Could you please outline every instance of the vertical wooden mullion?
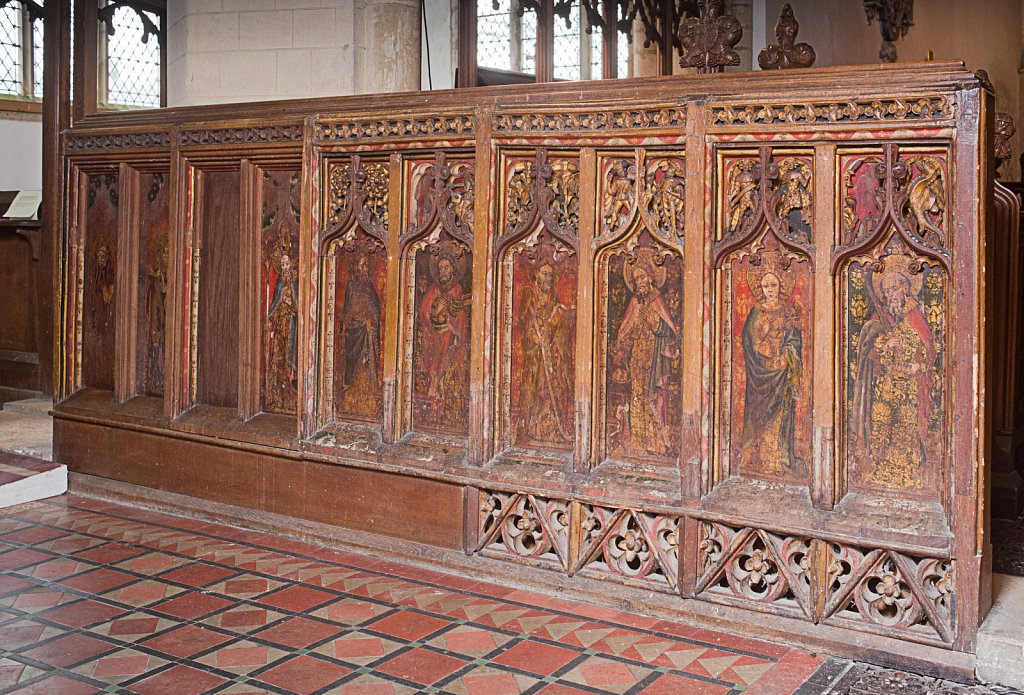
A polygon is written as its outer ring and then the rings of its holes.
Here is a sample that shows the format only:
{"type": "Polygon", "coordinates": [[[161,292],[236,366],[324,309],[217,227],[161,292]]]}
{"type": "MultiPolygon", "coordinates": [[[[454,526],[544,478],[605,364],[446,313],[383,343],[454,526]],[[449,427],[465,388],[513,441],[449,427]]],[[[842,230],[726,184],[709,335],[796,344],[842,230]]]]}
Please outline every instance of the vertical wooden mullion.
{"type": "Polygon", "coordinates": [[[685,162],[686,178],[686,203],[684,250],[684,267],[688,269],[684,276],[682,337],[684,372],[682,382],[683,402],[680,482],[683,498],[695,499],[710,489],[710,456],[707,471],[703,464],[701,428],[705,410],[710,404],[702,402],[704,359],[703,345],[705,293],[703,268],[708,261],[705,241],[706,229],[713,224],[711,206],[705,206],[706,174],[706,161],[710,148],[705,141],[705,105],[691,102],[687,105],[685,162]]]}
{"type": "Polygon", "coordinates": [[[596,153],[593,148],[584,148],[580,151],[579,184],[578,275],[576,305],[575,381],[575,430],[576,436],[573,465],[576,471],[583,472],[589,471],[593,464],[593,425],[594,411],[601,405],[592,400],[592,385],[594,378],[593,342],[595,313],[594,303],[596,294],[592,285],[594,274],[594,240],[596,229],[597,187],[597,174],[596,153]]]}
{"type": "Polygon", "coordinates": [[[201,202],[201,185],[196,185],[202,174],[193,168],[177,149],[177,129],[172,134],[171,192],[172,210],[169,232],[170,239],[168,265],[169,289],[166,305],[165,392],[165,417],[173,420],[193,406],[192,383],[196,377],[191,359],[194,337],[192,327],[192,297],[194,290],[192,281],[194,253],[200,248],[199,230],[196,225],[195,214],[201,202]]]}
{"type": "Polygon", "coordinates": [[[617,72],[617,54],[618,38],[617,18],[618,0],[606,0],[602,5],[603,18],[606,27],[602,36],[602,79],[610,79],[618,77],[617,72]]]}
{"type": "Polygon", "coordinates": [[[477,0],[459,0],[458,9],[458,31],[459,35],[458,48],[458,61],[457,70],[458,74],[457,87],[470,87],[477,86],[477,57],[476,53],[477,41],[477,0]]]}
{"type": "Polygon", "coordinates": [[[814,265],[813,356],[813,413],[813,457],[811,487],[812,502],[815,508],[831,510],[837,502],[837,462],[835,442],[836,365],[842,361],[835,359],[835,338],[840,328],[836,322],[835,281],[830,271],[831,249],[837,241],[836,234],[836,146],[829,144],[820,144],[815,147],[813,166],[813,223],[815,251],[814,265]]]}
{"type": "Polygon", "coordinates": [[[493,112],[485,108],[475,113],[474,206],[472,262],[472,298],[482,298],[471,303],[470,406],[468,463],[480,466],[490,458],[494,410],[491,399],[491,384],[494,362],[487,358],[492,348],[492,336],[496,324],[493,309],[496,294],[488,289],[494,287],[492,271],[491,217],[495,201],[500,199],[496,169],[498,159],[493,150],[491,135],[493,112]]]}
{"type": "Polygon", "coordinates": [[[396,380],[399,368],[399,327],[400,267],[398,247],[400,230],[403,223],[402,194],[402,176],[403,160],[400,154],[394,153],[390,156],[389,169],[389,186],[388,199],[389,221],[388,225],[386,299],[385,313],[386,321],[383,339],[384,362],[383,371],[383,414],[382,437],[385,442],[394,442],[399,435],[401,425],[397,400],[396,380]]]}
{"type": "Polygon", "coordinates": [[[262,194],[260,183],[261,170],[248,159],[243,159],[240,164],[239,257],[239,312],[238,406],[239,416],[243,421],[251,419],[261,411],[261,385],[260,381],[262,333],[261,309],[259,298],[261,248],[260,229],[262,194]]]}
{"type": "Polygon", "coordinates": [[[299,228],[299,307],[297,327],[299,333],[298,348],[298,413],[297,432],[300,438],[309,438],[324,424],[320,422],[318,400],[316,394],[320,372],[317,368],[317,353],[323,349],[316,318],[322,314],[324,309],[320,305],[318,292],[323,290],[318,280],[320,269],[319,252],[317,247],[319,242],[320,212],[317,202],[320,190],[320,160],[313,147],[315,116],[310,116],[305,120],[304,129],[301,174],[302,189],[299,228]],[[316,332],[315,348],[311,350],[308,335],[316,332]]]}
{"type": "Polygon", "coordinates": [[[535,61],[536,79],[537,83],[554,81],[554,19],[553,0],[540,0],[539,7],[537,11],[537,23],[535,61]]]}
{"type": "Polygon", "coordinates": [[[684,597],[693,597],[698,577],[699,569],[697,565],[698,550],[700,541],[700,528],[701,520],[685,515],[680,518],[680,528],[678,536],[678,550],[677,585],[678,593],[684,597]]]}
{"type": "Polygon", "coordinates": [[[96,112],[98,104],[98,39],[99,35],[98,0],[74,0],[74,17],[73,106],[73,120],[77,122],[85,116],[96,112]]]}
{"type": "Polygon", "coordinates": [[[118,171],[118,205],[115,311],[114,391],[117,402],[124,402],[137,394],[137,346],[138,334],[136,317],[138,309],[139,226],[138,222],[139,210],[138,197],[139,173],[122,162],[118,171]]]}

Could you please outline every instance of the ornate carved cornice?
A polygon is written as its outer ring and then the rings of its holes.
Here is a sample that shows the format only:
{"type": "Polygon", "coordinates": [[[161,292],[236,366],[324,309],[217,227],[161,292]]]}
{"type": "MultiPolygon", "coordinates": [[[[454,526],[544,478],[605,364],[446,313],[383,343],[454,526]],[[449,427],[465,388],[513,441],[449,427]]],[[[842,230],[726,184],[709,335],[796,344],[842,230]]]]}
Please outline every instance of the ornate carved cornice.
{"type": "Polygon", "coordinates": [[[495,117],[494,130],[498,132],[546,132],[569,131],[597,131],[601,130],[670,127],[681,127],[685,125],[685,109],[681,108],[655,109],[623,111],[611,111],[595,113],[500,114],[495,117]]]}
{"type": "Polygon", "coordinates": [[[169,147],[171,143],[171,136],[169,132],[111,134],[107,135],[74,135],[67,138],[65,142],[65,149],[69,152],[74,152],[111,149],[126,149],[160,147],[169,147]]]}
{"type": "Polygon", "coordinates": [[[341,141],[348,141],[371,138],[470,135],[474,132],[473,119],[469,116],[453,116],[449,117],[439,116],[422,118],[379,121],[320,122],[316,124],[314,137],[318,142],[341,141]]]}
{"type": "Polygon", "coordinates": [[[889,99],[848,102],[827,102],[796,104],[732,105],[711,106],[708,112],[708,122],[713,125],[764,124],[802,124],[865,121],[895,121],[925,119],[948,119],[954,115],[954,104],[952,99],[941,96],[912,99],[889,99]]]}
{"type": "Polygon", "coordinates": [[[241,128],[207,129],[180,132],[179,141],[180,146],[228,144],[301,141],[303,136],[303,129],[301,125],[289,125],[285,126],[270,126],[241,128]]]}

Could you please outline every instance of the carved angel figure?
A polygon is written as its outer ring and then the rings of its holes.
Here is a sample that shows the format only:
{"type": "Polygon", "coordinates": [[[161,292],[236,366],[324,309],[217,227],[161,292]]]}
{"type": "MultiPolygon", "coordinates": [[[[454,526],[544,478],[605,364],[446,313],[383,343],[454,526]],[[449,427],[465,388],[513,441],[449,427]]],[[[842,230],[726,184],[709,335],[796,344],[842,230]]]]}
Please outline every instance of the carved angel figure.
{"type": "Polygon", "coordinates": [[[729,170],[727,194],[727,228],[729,232],[737,232],[747,215],[753,215],[756,206],[757,180],[753,173],[754,162],[747,160],[738,162],[729,170]]]}

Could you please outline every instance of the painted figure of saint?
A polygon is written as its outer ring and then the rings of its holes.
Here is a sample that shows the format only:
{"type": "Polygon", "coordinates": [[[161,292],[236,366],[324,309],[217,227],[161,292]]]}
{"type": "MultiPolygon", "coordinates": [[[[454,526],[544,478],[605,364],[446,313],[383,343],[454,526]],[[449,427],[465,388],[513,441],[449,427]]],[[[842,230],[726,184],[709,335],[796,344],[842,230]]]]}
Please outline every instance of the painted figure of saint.
{"type": "Polygon", "coordinates": [[[370,259],[365,255],[359,255],[355,261],[349,266],[351,270],[345,289],[341,321],[341,343],[344,353],[342,369],[340,409],[346,415],[373,420],[378,418],[382,401],[382,386],[380,378],[381,350],[380,321],[380,301],[376,286],[370,274],[370,259]]]}
{"type": "Polygon", "coordinates": [[[266,362],[266,397],[268,411],[291,411],[296,407],[297,361],[298,274],[291,257],[290,230],[286,227],[281,228],[281,240],[274,252],[272,262],[277,273],[272,299],[267,311],[265,346],[266,362]]]}
{"type": "Polygon", "coordinates": [[[151,248],[152,257],[146,270],[147,276],[145,315],[147,334],[147,372],[145,376],[147,390],[162,391],[163,385],[165,330],[165,307],[168,288],[168,235],[162,231],[155,235],[151,248]]]}
{"type": "Polygon", "coordinates": [[[555,291],[555,266],[550,260],[542,260],[535,271],[534,285],[526,290],[519,322],[522,338],[522,377],[517,440],[521,443],[567,445],[573,442],[572,403],[572,383],[574,360],[570,350],[570,336],[574,328],[573,311],[559,300],[555,291]]]}
{"type": "Polygon", "coordinates": [[[911,273],[912,258],[901,254],[884,257],[882,272],[872,272],[868,288],[875,311],[859,333],[856,381],[854,385],[851,426],[855,446],[871,461],[873,468],[869,478],[872,483],[905,489],[921,487],[921,466],[926,462],[932,409],[933,368],[936,356],[936,345],[932,331],[917,300],[923,281],[923,273],[911,273]]]}
{"type": "Polygon", "coordinates": [[[672,439],[666,424],[668,419],[668,394],[672,360],[679,356],[679,329],[674,323],[660,290],[666,279],[666,267],[657,263],[654,248],[639,248],[623,264],[623,280],[632,294],[616,338],[612,376],[613,380],[629,384],[627,452],[634,454],[663,455],[670,451],[672,439]]]}
{"type": "Polygon", "coordinates": [[[763,253],[760,265],[749,264],[746,277],[749,290],[756,300],[745,321],[742,332],[742,345],[745,373],[744,418],[741,440],[741,464],[767,474],[783,474],[800,465],[795,452],[796,403],[801,394],[803,339],[799,308],[790,301],[795,283],[795,275],[786,258],[778,250],[763,253]]]}
{"type": "Polygon", "coordinates": [[[429,268],[433,283],[423,295],[418,308],[423,370],[426,374],[426,418],[430,425],[465,430],[468,424],[467,380],[469,355],[470,298],[464,294],[461,280],[466,268],[466,257],[452,245],[429,258],[429,268]]]}

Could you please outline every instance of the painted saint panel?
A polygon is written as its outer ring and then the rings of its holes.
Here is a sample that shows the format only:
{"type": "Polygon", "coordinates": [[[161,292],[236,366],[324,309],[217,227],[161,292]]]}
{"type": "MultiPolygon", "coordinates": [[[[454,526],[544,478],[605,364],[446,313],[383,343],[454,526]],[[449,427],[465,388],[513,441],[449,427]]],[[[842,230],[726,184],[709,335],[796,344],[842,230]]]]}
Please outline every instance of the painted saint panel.
{"type": "Polygon", "coordinates": [[[728,397],[722,405],[729,423],[729,455],[733,470],[745,476],[798,484],[806,483],[812,454],[811,401],[811,378],[812,364],[811,273],[807,260],[776,247],[755,246],[733,255],[728,262],[724,282],[729,299],[723,334],[724,368],[728,382],[728,397]]]}
{"type": "Polygon", "coordinates": [[[603,358],[605,451],[608,457],[631,457],[670,463],[678,457],[680,448],[682,366],[681,345],[683,268],[681,255],[654,241],[648,231],[643,231],[603,255],[600,262],[604,311],[601,327],[604,350],[603,358]]]}
{"type": "Polygon", "coordinates": [[[946,334],[948,294],[947,275],[937,263],[910,251],[899,238],[892,236],[869,255],[853,259],[846,267],[843,279],[845,295],[845,361],[844,398],[847,466],[850,490],[933,498],[940,494],[947,446],[946,397],[947,365],[946,334]]]}
{"type": "Polygon", "coordinates": [[[168,289],[169,219],[169,186],[167,172],[141,175],[139,244],[140,254],[139,283],[139,298],[142,305],[138,314],[138,343],[139,357],[137,378],[140,390],[144,395],[161,396],[164,390],[164,361],[166,337],[165,310],[168,289]]]}
{"type": "Polygon", "coordinates": [[[82,337],[82,380],[84,386],[112,390],[114,385],[115,325],[115,301],[118,235],[118,174],[91,174],[86,181],[86,208],[85,215],[82,305],[82,319],[84,326],[82,337]]]}
{"type": "Polygon", "coordinates": [[[415,270],[415,305],[413,317],[414,332],[412,356],[413,378],[413,425],[415,429],[460,435],[468,435],[469,399],[469,367],[471,332],[472,254],[466,245],[452,238],[442,238],[432,243],[428,241],[413,246],[412,259],[415,270]]]}
{"type": "Polygon", "coordinates": [[[383,391],[383,348],[387,256],[382,243],[361,231],[353,230],[343,238],[333,242],[328,262],[333,273],[334,303],[333,352],[334,356],[333,387],[334,414],[337,419],[379,423],[382,417],[383,391]]]}
{"type": "Polygon", "coordinates": [[[505,260],[505,276],[511,287],[511,300],[506,307],[506,327],[509,331],[511,353],[508,357],[510,406],[506,431],[516,446],[567,450],[573,447],[575,424],[574,417],[575,325],[577,278],[577,258],[574,251],[540,226],[533,233],[510,248],[505,260]]]}
{"type": "Polygon", "coordinates": [[[298,289],[299,219],[301,199],[300,175],[299,171],[265,171],[262,178],[262,214],[261,227],[262,249],[262,281],[263,353],[262,364],[263,386],[263,409],[268,412],[295,414],[297,406],[298,350],[298,289]]]}

